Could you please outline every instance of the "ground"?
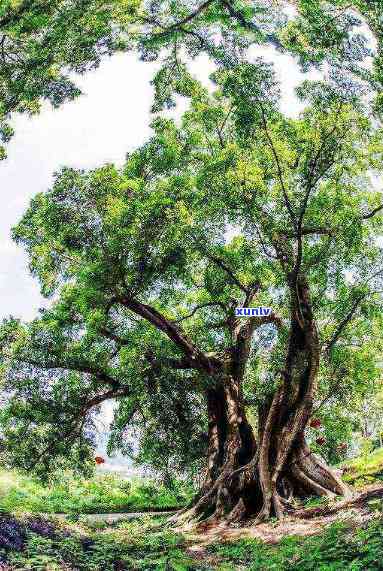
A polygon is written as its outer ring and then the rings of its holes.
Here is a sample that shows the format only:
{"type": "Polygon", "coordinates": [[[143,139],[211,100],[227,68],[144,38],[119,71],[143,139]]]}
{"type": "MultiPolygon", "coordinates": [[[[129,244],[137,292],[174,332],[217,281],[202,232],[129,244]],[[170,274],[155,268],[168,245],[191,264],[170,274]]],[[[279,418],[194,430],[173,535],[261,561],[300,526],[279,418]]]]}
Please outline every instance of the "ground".
{"type": "Polygon", "coordinates": [[[210,534],[200,535],[176,532],[167,527],[166,519],[143,516],[133,521],[121,521],[114,525],[79,521],[70,523],[33,517],[23,521],[24,530],[12,526],[12,520],[4,518],[0,524],[3,533],[0,538],[4,545],[4,529],[8,529],[13,544],[8,543],[7,549],[3,549],[3,570],[12,570],[133,571],[276,571],[343,570],[381,570],[383,547],[383,513],[381,500],[372,504],[367,502],[361,508],[345,510],[335,519],[324,517],[310,523],[289,521],[279,524],[264,524],[255,528],[216,531],[210,534]],[[309,537],[302,537],[308,533],[314,533],[309,537]]]}
{"type": "Polygon", "coordinates": [[[298,571],[383,570],[383,485],[380,479],[383,468],[383,451],[378,451],[361,460],[348,463],[346,473],[348,479],[358,483],[360,501],[351,503],[342,502],[333,504],[311,499],[302,507],[300,517],[288,518],[282,522],[272,521],[266,524],[233,528],[223,527],[199,530],[174,529],[169,526],[168,517],[141,515],[133,520],[114,517],[114,521],[103,521],[103,517],[79,515],[74,510],[66,521],[53,515],[43,517],[35,515],[7,514],[0,515],[0,568],[4,571],[28,570],[43,571],[69,570],[74,571],[253,571],[298,571]],[[364,483],[367,476],[369,483],[364,483]]]}

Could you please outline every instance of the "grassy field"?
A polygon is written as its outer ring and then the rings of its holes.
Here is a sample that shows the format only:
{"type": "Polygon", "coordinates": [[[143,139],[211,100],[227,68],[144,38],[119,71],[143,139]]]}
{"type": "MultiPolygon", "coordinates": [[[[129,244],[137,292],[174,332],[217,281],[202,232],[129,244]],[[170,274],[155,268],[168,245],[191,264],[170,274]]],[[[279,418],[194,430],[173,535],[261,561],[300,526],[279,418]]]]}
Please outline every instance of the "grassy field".
{"type": "Polygon", "coordinates": [[[63,476],[60,482],[45,487],[35,480],[11,471],[0,470],[0,511],[7,512],[56,513],[93,513],[139,511],[153,508],[160,509],[182,506],[190,499],[192,491],[184,487],[171,491],[160,485],[149,480],[131,479],[127,480],[113,474],[99,475],[90,480],[75,478],[69,474],[63,476]]]}

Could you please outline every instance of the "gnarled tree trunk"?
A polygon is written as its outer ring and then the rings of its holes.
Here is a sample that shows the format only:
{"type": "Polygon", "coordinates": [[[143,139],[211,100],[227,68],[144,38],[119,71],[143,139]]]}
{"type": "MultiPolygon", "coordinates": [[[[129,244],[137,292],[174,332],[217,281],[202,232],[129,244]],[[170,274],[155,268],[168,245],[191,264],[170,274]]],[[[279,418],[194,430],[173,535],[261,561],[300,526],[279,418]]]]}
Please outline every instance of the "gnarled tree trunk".
{"type": "Polygon", "coordinates": [[[285,366],[273,397],[259,409],[257,440],[246,417],[241,391],[240,381],[231,375],[224,376],[207,394],[209,422],[209,439],[207,473],[203,487],[193,507],[179,516],[179,521],[207,521],[212,523],[224,520],[230,522],[239,521],[248,517],[255,517],[258,522],[273,516],[280,518],[292,509],[291,501],[295,496],[318,495],[322,496],[349,495],[351,491],[322,460],[311,452],[305,440],[304,431],[311,415],[318,374],[320,352],[317,331],[310,305],[308,286],[303,278],[297,283],[297,295],[292,294],[292,314],[285,366]]]}

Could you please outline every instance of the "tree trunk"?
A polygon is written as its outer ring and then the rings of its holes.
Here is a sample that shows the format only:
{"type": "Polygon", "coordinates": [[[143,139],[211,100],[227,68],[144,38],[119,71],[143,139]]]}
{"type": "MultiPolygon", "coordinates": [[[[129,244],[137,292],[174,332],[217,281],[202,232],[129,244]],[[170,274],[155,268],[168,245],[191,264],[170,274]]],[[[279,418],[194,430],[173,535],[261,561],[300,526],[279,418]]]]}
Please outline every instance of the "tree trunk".
{"type": "Polygon", "coordinates": [[[284,370],[274,395],[258,410],[258,436],[256,442],[251,425],[247,420],[242,399],[240,383],[231,376],[225,377],[216,389],[209,390],[207,394],[209,421],[209,440],[207,474],[202,490],[193,507],[179,516],[180,521],[205,521],[213,523],[223,520],[232,522],[255,516],[257,522],[263,521],[272,516],[282,518],[285,513],[292,510],[291,500],[297,496],[315,495],[333,497],[337,495],[351,496],[350,490],[320,458],[311,453],[305,439],[304,432],[311,414],[316,387],[319,364],[319,345],[316,325],[312,314],[307,283],[300,277],[292,293],[291,323],[284,370]]]}

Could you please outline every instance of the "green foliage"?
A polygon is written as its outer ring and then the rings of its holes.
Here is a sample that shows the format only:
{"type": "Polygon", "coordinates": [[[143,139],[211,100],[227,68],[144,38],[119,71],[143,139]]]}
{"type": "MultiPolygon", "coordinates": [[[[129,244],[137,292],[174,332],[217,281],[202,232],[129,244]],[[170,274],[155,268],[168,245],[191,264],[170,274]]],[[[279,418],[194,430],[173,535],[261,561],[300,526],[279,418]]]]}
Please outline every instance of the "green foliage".
{"type": "Polygon", "coordinates": [[[251,571],[311,571],[315,569],[325,570],[378,571],[381,567],[381,554],[383,547],[382,521],[379,516],[361,529],[346,523],[332,524],[313,537],[305,538],[291,536],[283,538],[278,545],[266,545],[255,539],[244,539],[230,543],[215,543],[207,547],[204,560],[193,558],[186,550],[188,538],[165,529],[162,523],[154,523],[149,519],[121,523],[117,527],[95,533],[87,528],[70,528],[70,535],[53,539],[45,538],[29,532],[25,550],[21,552],[9,552],[8,559],[15,569],[62,570],[72,568],[82,571],[115,570],[117,565],[120,570],[161,571],[228,571],[244,569],[251,571]]]}
{"type": "MultiPolygon", "coordinates": [[[[134,520],[121,521],[111,527],[104,522],[81,518],[79,511],[94,511],[108,507],[109,511],[119,510],[121,501],[136,509],[152,506],[162,507],[162,502],[178,501],[181,494],[185,499],[188,493],[179,489],[177,497],[150,482],[120,480],[117,476],[101,476],[89,481],[74,479],[68,476],[64,482],[46,489],[30,479],[11,473],[2,472],[0,482],[1,505],[7,509],[39,511],[64,511],[63,507],[77,515],[75,524],[60,523],[55,537],[44,537],[28,530],[26,545],[21,552],[10,551],[7,555],[9,562],[17,569],[65,570],[69,567],[83,571],[114,570],[118,564],[121,569],[147,571],[162,570],[209,571],[226,571],[245,568],[251,571],[284,571],[321,569],[378,570],[383,546],[382,519],[382,500],[373,500],[368,503],[368,510],[377,518],[361,528],[349,523],[336,523],[310,538],[287,536],[278,545],[267,545],[255,539],[244,539],[233,542],[217,542],[208,546],[203,560],[194,558],[187,549],[191,538],[170,530],[164,517],[152,518],[146,515],[134,520]]],[[[367,463],[362,456],[346,464],[348,468],[347,477],[353,484],[367,474],[378,477],[383,468],[383,451],[379,450],[369,455],[367,463]]],[[[323,505],[323,500],[312,499],[305,507],[323,505]]]]}
{"type": "Polygon", "coordinates": [[[173,489],[169,490],[157,482],[151,480],[131,479],[127,480],[114,475],[98,475],[89,480],[77,478],[70,474],[62,474],[60,479],[46,486],[26,476],[3,470],[0,474],[0,510],[8,512],[55,513],[67,513],[71,514],[92,513],[125,512],[176,507],[183,505],[190,500],[193,490],[183,485],[173,482],[173,489]]]}
{"type": "Polygon", "coordinates": [[[354,424],[352,418],[350,418],[349,410],[344,407],[343,403],[338,401],[329,406],[322,409],[318,415],[322,423],[322,427],[320,430],[310,429],[308,431],[310,439],[310,447],[312,451],[319,454],[331,465],[337,464],[347,457],[352,443],[355,437],[353,432],[354,424]],[[316,438],[324,437],[325,441],[323,445],[316,444],[316,438]]]}
{"type": "Polygon", "coordinates": [[[383,449],[381,448],[366,455],[364,454],[354,459],[344,462],[341,466],[345,468],[344,480],[358,488],[368,484],[382,481],[383,477],[383,449]]]}
{"type": "Polygon", "coordinates": [[[228,69],[247,59],[247,47],[263,45],[271,45],[294,56],[305,70],[327,64],[331,82],[355,92],[368,88],[375,94],[374,110],[379,114],[382,85],[382,26],[379,16],[381,8],[380,0],[373,2],[358,0],[347,4],[339,1],[305,0],[278,5],[273,0],[248,2],[244,0],[209,0],[199,3],[162,1],[147,3],[136,0],[112,0],[106,3],[101,0],[64,1],[34,0],[3,0],[0,9],[1,48],[0,57],[0,142],[6,142],[12,132],[7,122],[12,112],[37,113],[43,99],[57,106],[81,94],[70,72],[85,73],[99,65],[102,58],[120,51],[137,50],[144,61],[160,60],[161,66],[153,81],[156,93],[155,110],[174,105],[175,94],[189,95],[194,91],[195,81],[190,75],[185,64],[186,60],[205,53],[220,69],[228,69]],[[377,50],[371,50],[366,31],[361,28],[361,16],[365,19],[369,32],[376,36],[377,50]],[[373,68],[370,72],[365,64],[368,57],[372,57],[373,68]]]}
{"type": "MultiPolygon", "coordinates": [[[[12,235],[27,251],[32,273],[39,279],[43,293],[56,299],[31,325],[9,318],[0,329],[1,373],[7,403],[0,416],[4,436],[3,456],[11,465],[44,473],[54,468],[90,471],[95,437],[95,419],[103,402],[114,398],[117,403],[109,448],[135,456],[134,441],[141,451],[138,459],[166,475],[188,471],[192,476],[202,463],[207,443],[205,392],[214,380],[208,371],[231,354],[234,307],[243,303],[244,293],[259,283],[256,304],[272,306],[280,324],[258,322],[250,353],[253,365],[245,368],[244,390],[256,405],[273,391],[283,369],[291,308],[291,277],[298,269],[309,283],[322,348],[317,401],[327,403],[323,415],[328,417],[328,458],[338,462],[335,450],[342,428],[334,410],[352,398],[357,406],[373,391],[380,372],[377,363],[382,347],[381,249],[375,238],[382,229],[381,195],[371,180],[370,171],[379,176],[383,151],[382,132],[351,93],[332,89],[319,81],[302,89],[309,103],[298,119],[285,118],[278,109],[278,85],[270,66],[260,61],[215,72],[216,91],[212,94],[194,84],[190,106],[179,125],[168,119],[156,118],[151,139],[129,155],[122,169],[108,164],[87,172],[66,168],[57,173],[51,190],[36,196],[12,235]],[[226,239],[228,227],[237,229],[232,239],[226,239]]],[[[349,439],[351,426],[346,422],[342,437],[349,439]]]]}
{"type": "Polygon", "coordinates": [[[307,539],[295,537],[288,537],[282,540],[277,547],[270,547],[253,540],[244,540],[240,542],[226,545],[218,545],[213,547],[213,551],[222,555],[224,559],[232,564],[245,565],[252,571],[261,571],[265,570],[286,571],[295,570],[310,571],[314,569],[339,569],[358,570],[371,569],[371,571],[380,569],[380,554],[383,544],[383,537],[380,519],[368,525],[367,529],[356,529],[346,524],[334,524],[324,530],[320,535],[307,539]]]}
{"type": "MultiPolygon", "coordinates": [[[[29,532],[25,550],[21,553],[13,553],[9,554],[9,560],[15,569],[54,570],[73,568],[83,571],[114,571],[117,567],[122,570],[148,570],[178,571],[193,569],[191,559],[183,550],[185,542],[183,537],[167,530],[149,520],[142,519],[135,522],[130,522],[101,533],[87,533],[86,541],[75,529],[69,536],[52,539],[44,538],[29,532]]],[[[86,528],[82,533],[90,531],[86,528]]]]}

